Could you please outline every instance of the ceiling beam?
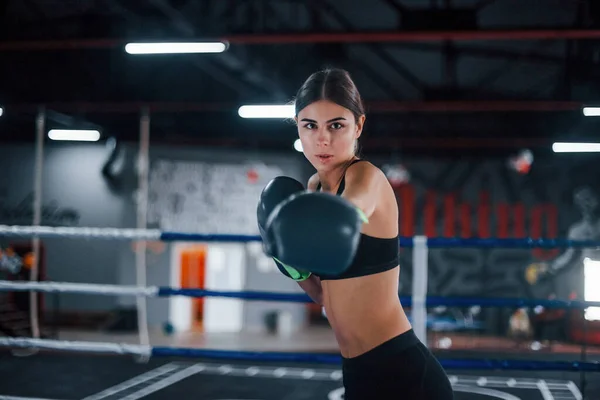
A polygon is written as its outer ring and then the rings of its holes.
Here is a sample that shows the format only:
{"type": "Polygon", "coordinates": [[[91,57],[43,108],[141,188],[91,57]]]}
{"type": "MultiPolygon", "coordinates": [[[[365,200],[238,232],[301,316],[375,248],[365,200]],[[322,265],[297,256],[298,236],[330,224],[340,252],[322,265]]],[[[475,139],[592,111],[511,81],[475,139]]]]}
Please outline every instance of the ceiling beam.
{"type": "MultiPolygon", "coordinates": [[[[533,30],[488,30],[466,31],[415,31],[405,32],[399,31],[367,32],[324,32],[320,33],[308,32],[268,34],[239,34],[208,38],[186,36],[185,38],[163,38],[162,41],[199,41],[216,40],[223,41],[236,45],[269,45],[332,43],[386,43],[454,41],[541,40],[567,40],[600,39],[600,29],[535,29],[533,30]]],[[[121,47],[136,39],[114,38],[99,38],[101,39],[37,40],[33,41],[29,40],[5,41],[0,43],[0,51],[36,51],[59,50],[108,49],[121,47]]]]}
{"type": "MultiPolygon", "coordinates": [[[[389,66],[407,82],[421,93],[426,89],[426,85],[413,73],[400,62],[391,56],[379,45],[375,43],[369,43],[367,46],[370,51],[382,60],[389,66]]],[[[349,22],[333,4],[326,0],[320,0],[319,4],[322,9],[336,19],[347,32],[356,32],[353,25],[349,22]]],[[[396,93],[391,97],[398,100],[402,91],[395,89],[390,81],[386,86],[396,93]]],[[[371,72],[366,71],[368,75],[371,72]]]]}
{"type": "MultiPolygon", "coordinates": [[[[498,112],[569,112],[578,111],[587,104],[577,101],[516,101],[512,100],[502,101],[449,101],[365,101],[370,113],[391,113],[424,112],[447,113],[474,112],[480,113],[487,112],[491,113],[498,112]]],[[[43,104],[48,108],[58,111],[67,112],[112,113],[138,113],[142,107],[147,107],[153,112],[162,112],[166,113],[177,112],[203,113],[218,112],[228,112],[237,113],[237,109],[241,104],[237,103],[199,102],[52,102],[43,104]]],[[[8,103],[4,104],[7,113],[13,112],[35,112],[41,104],[33,103],[8,103]]]]}
{"type": "MultiPolygon", "coordinates": [[[[260,71],[248,69],[246,60],[242,60],[231,52],[226,52],[219,55],[222,62],[231,69],[239,73],[244,81],[251,83],[260,87],[272,94],[284,97],[284,93],[279,84],[271,79],[260,71]]],[[[182,13],[174,8],[165,0],[150,0],[148,1],[168,17],[174,27],[178,30],[186,37],[193,37],[196,33],[196,29],[186,18],[182,13]]]]}
{"type": "Polygon", "coordinates": [[[314,32],[292,33],[281,33],[277,35],[245,34],[225,36],[221,38],[232,44],[290,44],[313,43],[333,43],[406,42],[433,41],[443,41],[447,40],[458,41],[535,40],[588,39],[600,39],[600,30],[568,29],[542,29],[520,30],[513,30],[432,31],[395,31],[373,32],[368,31],[362,32],[326,32],[318,33],[314,32]]]}

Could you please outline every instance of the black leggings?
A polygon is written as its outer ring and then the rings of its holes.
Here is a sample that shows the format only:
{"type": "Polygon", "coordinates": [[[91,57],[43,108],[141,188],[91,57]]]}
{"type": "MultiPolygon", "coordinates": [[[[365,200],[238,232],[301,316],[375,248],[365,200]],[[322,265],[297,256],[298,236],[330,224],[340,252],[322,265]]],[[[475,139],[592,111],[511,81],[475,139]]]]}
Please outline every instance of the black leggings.
{"type": "Polygon", "coordinates": [[[343,382],[345,389],[344,400],[408,399],[429,400],[453,400],[453,391],[448,378],[443,368],[427,347],[422,344],[412,329],[385,342],[371,350],[356,357],[343,359],[343,382]]]}

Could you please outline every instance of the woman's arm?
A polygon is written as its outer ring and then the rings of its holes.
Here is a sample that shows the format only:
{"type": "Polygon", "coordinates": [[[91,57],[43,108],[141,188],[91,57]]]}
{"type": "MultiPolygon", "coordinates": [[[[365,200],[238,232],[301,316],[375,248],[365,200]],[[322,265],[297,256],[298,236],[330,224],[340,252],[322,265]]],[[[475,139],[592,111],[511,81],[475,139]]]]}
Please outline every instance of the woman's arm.
{"type": "Polygon", "coordinates": [[[299,285],[314,302],[320,305],[323,305],[323,293],[320,278],[312,274],[309,278],[303,281],[298,282],[299,285]]]}
{"type": "MultiPolygon", "coordinates": [[[[309,278],[303,281],[299,281],[298,284],[315,303],[322,305],[323,301],[323,293],[320,279],[312,273],[309,278]]],[[[314,173],[309,179],[307,183],[307,189],[310,191],[315,191],[318,185],[319,181],[318,174],[314,173]]]]}

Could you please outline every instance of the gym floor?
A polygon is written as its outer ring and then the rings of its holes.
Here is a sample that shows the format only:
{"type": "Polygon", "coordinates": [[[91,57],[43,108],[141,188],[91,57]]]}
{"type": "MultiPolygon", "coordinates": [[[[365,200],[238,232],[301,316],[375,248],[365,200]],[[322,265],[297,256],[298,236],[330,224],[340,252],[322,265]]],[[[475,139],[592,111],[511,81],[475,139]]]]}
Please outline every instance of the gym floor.
{"type": "MultiPolygon", "coordinates": [[[[176,398],[204,400],[268,400],[343,399],[340,368],[336,365],[300,364],[227,360],[214,360],[166,358],[153,358],[147,363],[137,362],[132,356],[96,355],[77,353],[43,352],[27,357],[17,357],[4,348],[0,353],[0,400],[67,400],[134,399],[162,400],[176,398]]],[[[458,400],[504,399],[509,400],[540,400],[600,399],[600,373],[528,371],[447,370],[458,400]]],[[[151,332],[151,343],[155,346],[190,347],[214,349],[335,353],[335,341],[329,329],[312,329],[288,336],[270,335],[263,333],[215,334],[185,334],[165,335],[160,332],[151,332]]],[[[573,349],[557,348],[566,351],[559,354],[554,351],[533,352],[515,349],[514,344],[502,346],[500,341],[488,343],[489,339],[471,337],[470,343],[480,343],[481,347],[496,348],[494,352],[472,347],[468,351],[455,349],[436,353],[439,358],[484,358],[570,361],[580,359],[581,355],[573,349]]],[[[63,331],[57,336],[58,340],[77,340],[119,343],[136,343],[138,339],[136,334],[108,334],[100,332],[63,331]]],[[[588,361],[599,360],[598,348],[589,348],[588,361]]],[[[453,344],[467,342],[467,338],[453,337],[453,344]]]]}
{"type": "MultiPolygon", "coordinates": [[[[0,354],[0,398],[10,400],[26,400],[41,399],[62,400],[137,399],[160,400],[178,398],[187,398],[212,400],[235,399],[262,400],[343,399],[340,369],[327,365],[250,362],[156,358],[142,364],[129,356],[87,355],[59,353],[41,353],[26,357],[16,357],[6,350],[0,354]]],[[[507,400],[600,399],[600,379],[592,373],[587,373],[586,388],[582,387],[582,374],[574,372],[484,371],[462,371],[448,371],[458,400],[503,399],[507,400]]]]}

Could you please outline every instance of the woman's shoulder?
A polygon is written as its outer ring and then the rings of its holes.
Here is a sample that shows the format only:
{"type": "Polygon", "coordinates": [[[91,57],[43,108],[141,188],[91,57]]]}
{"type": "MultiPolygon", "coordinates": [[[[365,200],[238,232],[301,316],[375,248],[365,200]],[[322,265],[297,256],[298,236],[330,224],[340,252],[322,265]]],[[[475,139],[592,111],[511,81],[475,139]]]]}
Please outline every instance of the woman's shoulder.
{"type": "Polygon", "coordinates": [[[396,204],[395,195],[394,191],[390,183],[388,178],[383,170],[369,161],[365,160],[361,160],[361,162],[356,162],[349,167],[346,173],[346,187],[355,192],[362,192],[372,194],[377,193],[378,202],[381,201],[393,200],[392,203],[396,204]]]}
{"type": "Polygon", "coordinates": [[[379,182],[383,180],[387,181],[387,178],[382,170],[371,162],[367,160],[362,159],[356,161],[351,165],[347,168],[345,176],[347,180],[353,180],[365,182],[365,181],[372,182],[379,182]]]}

